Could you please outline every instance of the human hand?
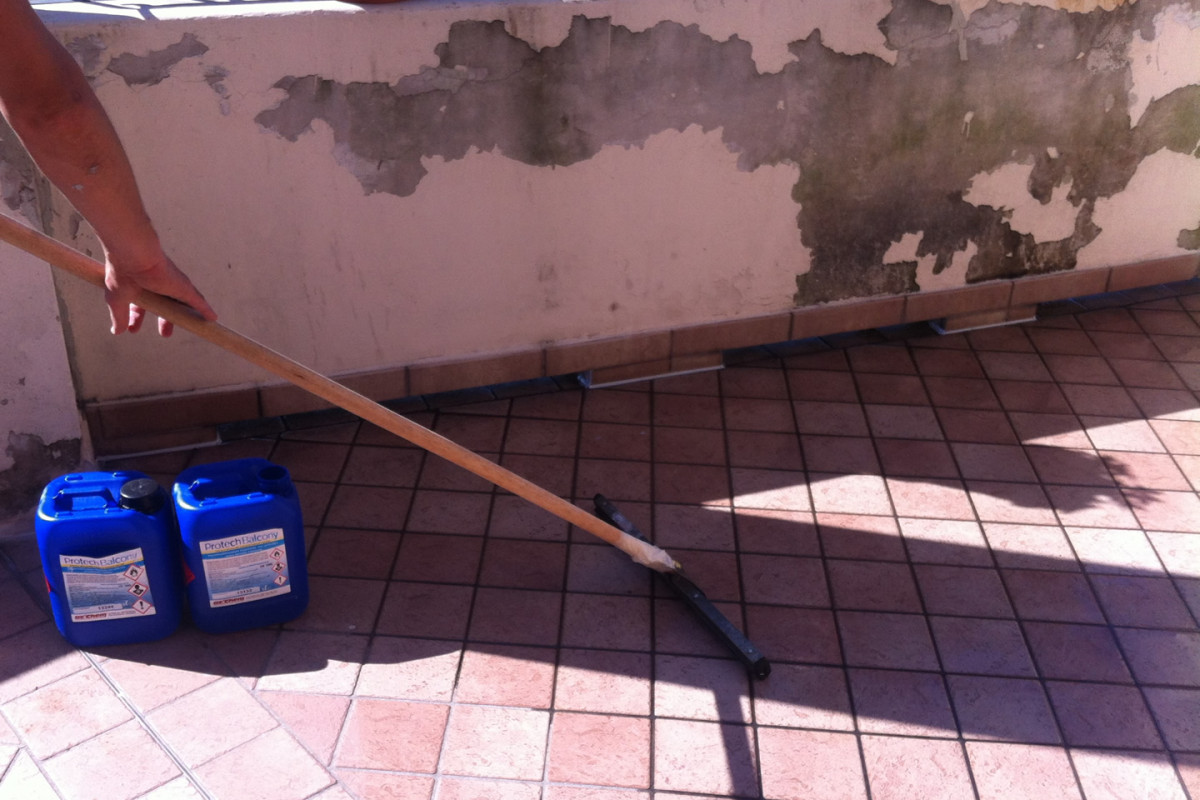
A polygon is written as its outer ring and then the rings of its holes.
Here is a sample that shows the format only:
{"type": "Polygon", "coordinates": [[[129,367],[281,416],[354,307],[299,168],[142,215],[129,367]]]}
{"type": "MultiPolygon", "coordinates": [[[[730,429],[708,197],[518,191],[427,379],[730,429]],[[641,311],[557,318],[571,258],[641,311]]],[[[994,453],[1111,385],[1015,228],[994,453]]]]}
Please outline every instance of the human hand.
{"type": "MultiPolygon", "coordinates": [[[[210,321],[216,319],[216,313],[188,278],[167,256],[163,256],[148,267],[138,269],[122,268],[115,265],[111,258],[106,261],[105,296],[110,315],[111,331],[114,335],[127,331],[135,334],[141,327],[146,315],[145,309],[133,302],[141,290],[145,289],[177,300],[194,309],[202,318],[210,321]]],[[[158,326],[160,335],[167,338],[173,331],[173,323],[160,318],[158,326]]]]}

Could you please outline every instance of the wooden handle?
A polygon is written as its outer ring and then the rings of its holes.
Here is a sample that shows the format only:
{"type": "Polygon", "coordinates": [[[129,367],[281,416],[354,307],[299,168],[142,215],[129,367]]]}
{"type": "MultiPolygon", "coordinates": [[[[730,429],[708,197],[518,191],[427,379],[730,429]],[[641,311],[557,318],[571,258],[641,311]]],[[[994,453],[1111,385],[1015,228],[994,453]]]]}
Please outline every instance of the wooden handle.
{"type": "MultiPolygon", "coordinates": [[[[172,299],[144,290],[136,300],[137,304],[158,316],[284,379],[337,406],[465,469],[511,492],[620,549],[637,562],[660,572],[673,572],[679,567],[666,552],[626,533],[520,476],[321,374],[217,322],[202,319],[188,307],[172,299]]],[[[0,238],[56,267],[100,287],[104,287],[104,267],[93,259],[0,213],[0,238]]]]}

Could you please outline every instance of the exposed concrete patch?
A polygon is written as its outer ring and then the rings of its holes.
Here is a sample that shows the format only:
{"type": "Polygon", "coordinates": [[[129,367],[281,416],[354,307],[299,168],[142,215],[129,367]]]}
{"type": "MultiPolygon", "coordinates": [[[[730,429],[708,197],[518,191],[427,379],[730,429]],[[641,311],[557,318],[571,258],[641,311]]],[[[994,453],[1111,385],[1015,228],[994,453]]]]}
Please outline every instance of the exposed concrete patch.
{"type": "Polygon", "coordinates": [[[5,451],[6,461],[12,465],[0,472],[0,520],[27,512],[36,505],[43,488],[52,479],[79,466],[82,442],[78,439],[61,440],[48,444],[36,435],[9,432],[5,451]]]}
{"type": "Polygon", "coordinates": [[[145,55],[137,55],[125,53],[110,60],[106,69],[123,78],[127,86],[144,85],[155,85],[166,79],[170,74],[172,68],[185,59],[201,56],[210,49],[191,33],[185,33],[180,41],[161,50],[153,51],[145,55]]]}
{"type": "Polygon", "coordinates": [[[1138,122],[1152,101],[1186,86],[1200,83],[1200,7],[1195,4],[1178,3],[1165,7],[1153,20],[1153,34],[1146,38],[1140,32],[1130,42],[1127,57],[1132,73],[1132,93],[1131,118],[1138,122]]]}
{"type": "Polygon", "coordinates": [[[759,72],[750,44],[734,36],[720,42],[697,26],[662,21],[642,31],[577,15],[561,44],[536,49],[500,22],[456,22],[437,51],[438,65],[393,82],[341,83],[315,75],[283,77],[276,85],[287,97],[255,118],[261,126],[294,142],[319,122],[332,131],[335,158],[357,178],[365,191],[411,196],[426,175],[426,159],[460,160],[470,153],[490,152],[533,166],[566,167],[593,158],[605,147],[642,147],[649,137],[664,131],[718,131],[744,171],[777,164],[796,164],[800,177],[792,191],[802,243],[812,251],[811,270],[797,269],[796,304],[916,291],[918,260],[934,259],[921,274],[946,280],[961,271],[966,282],[1073,269],[1079,252],[1101,233],[1092,217],[1097,201],[1123,192],[1144,158],[1163,148],[1191,154],[1200,135],[1200,88],[1188,86],[1155,98],[1132,128],[1130,47],[1136,38],[1152,41],[1161,15],[1179,1],[953,4],[922,0],[896,0],[879,26],[896,64],[869,54],[846,55],[827,46],[820,29],[789,46],[793,60],[772,73],[759,72]],[[1014,187],[994,205],[966,197],[980,176],[1006,174],[1010,164],[1027,174],[1025,194],[1051,214],[1031,216],[1014,187]],[[892,260],[887,255],[896,242],[922,231],[919,259],[892,260]]]}

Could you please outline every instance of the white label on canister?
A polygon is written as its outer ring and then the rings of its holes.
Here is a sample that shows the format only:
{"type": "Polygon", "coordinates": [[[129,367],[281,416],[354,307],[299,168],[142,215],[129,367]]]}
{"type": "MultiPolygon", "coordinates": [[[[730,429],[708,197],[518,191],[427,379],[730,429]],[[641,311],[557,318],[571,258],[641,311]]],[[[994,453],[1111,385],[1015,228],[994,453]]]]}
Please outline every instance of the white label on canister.
{"type": "Polygon", "coordinates": [[[199,541],[199,549],[209,596],[210,607],[215,608],[263,599],[291,592],[284,533],[281,527],[218,539],[199,541]]]}
{"type": "Polygon", "coordinates": [[[149,616],[156,613],[142,549],[137,548],[99,558],[68,555],[60,555],[59,559],[72,621],[78,623],[103,621],[121,618],[149,616]]]}

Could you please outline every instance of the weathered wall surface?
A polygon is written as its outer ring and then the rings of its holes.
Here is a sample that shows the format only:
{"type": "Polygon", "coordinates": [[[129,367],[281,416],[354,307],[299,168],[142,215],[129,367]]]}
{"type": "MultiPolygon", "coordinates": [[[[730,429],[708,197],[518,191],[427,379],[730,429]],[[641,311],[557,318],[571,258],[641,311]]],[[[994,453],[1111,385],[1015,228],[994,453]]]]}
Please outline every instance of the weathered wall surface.
{"type": "MultiPolygon", "coordinates": [[[[274,5],[278,15],[160,19],[79,20],[66,5],[45,12],[88,72],[127,142],[163,238],[230,325],[326,372],[345,372],[775,313],[790,307],[1139,261],[1200,250],[1200,0],[796,0],[621,0],[449,4],[421,1],[363,9],[333,3],[274,5]]],[[[78,392],[90,401],[262,382],[260,373],[189,338],[107,337],[103,304],[91,288],[59,280],[78,392]]],[[[59,198],[48,225],[56,235],[94,250],[85,226],[59,198]]]]}

